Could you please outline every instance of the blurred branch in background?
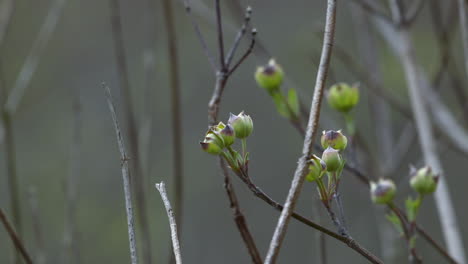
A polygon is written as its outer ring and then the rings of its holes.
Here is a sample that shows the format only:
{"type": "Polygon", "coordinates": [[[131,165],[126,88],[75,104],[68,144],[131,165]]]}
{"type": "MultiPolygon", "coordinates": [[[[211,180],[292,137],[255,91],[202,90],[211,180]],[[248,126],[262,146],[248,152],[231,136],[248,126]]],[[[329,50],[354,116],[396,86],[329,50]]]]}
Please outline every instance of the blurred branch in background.
{"type": "MultiPolygon", "coordinates": [[[[421,68],[417,63],[411,38],[407,27],[403,26],[395,29],[387,24],[377,21],[378,28],[383,36],[387,41],[397,57],[401,60],[407,82],[408,90],[410,97],[412,110],[415,117],[415,121],[424,158],[426,164],[430,164],[434,170],[442,175],[439,181],[439,186],[435,194],[435,199],[439,215],[446,244],[449,251],[459,263],[465,264],[465,256],[463,244],[453,205],[443,171],[442,165],[438,155],[427,106],[425,100],[425,94],[428,88],[423,87],[422,83],[421,68]]],[[[401,16],[402,12],[398,11],[397,2],[391,1],[391,5],[394,6],[393,11],[398,13],[394,16],[401,16]]]]}
{"type": "Polygon", "coordinates": [[[173,250],[175,258],[175,263],[178,264],[182,264],[181,250],[180,248],[179,237],[177,229],[177,223],[175,219],[174,213],[167,195],[164,182],[160,182],[162,183],[156,183],[155,186],[156,188],[159,192],[162,200],[166,209],[166,211],[169,221],[171,233],[171,237],[173,250]]]}
{"type": "Polygon", "coordinates": [[[34,262],[38,264],[42,264],[46,263],[45,244],[40,216],[39,201],[36,188],[31,186],[28,193],[29,195],[29,201],[31,213],[32,227],[34,235],[35,245],[36,249],[35,250],[34,262]]]}
{"type": "Polygon", "coordinates": [[[130,86],[123,33],[121,17],[121,12],[119,0],[109,0],[110,18],[117,71],[122,97],[126,130],[129,140],[130,158],[134,161],[131,167],[133,172],[132,185],[136,194],[136,198],[138,221],[141,229],[142,245],[144,259],[144,263],[152,263],[150,231],[149,228],[146,201],[146,190],[144,184],[144,175],[142,169],[142,162],[139,158],[138,138],[137,123],[135,117],[135,110],[133,107],[132,94],[130,86]]]}
{"type": "Polygon", "coordinates": [[[9,114],[13,115],[16,111],[26,91],[29,86],[30,82],[38,67],[41,57],[44,52],[51,37],[55,30],[61,16],[67,0],[54,0],[51,5],[44,21],[33,44],[29,53],[24,62],[13,86],[6,102],[5,107],[9,114]]]}
{"type": "MultiPolygon", "coordinates": [[[[170,86],[170,94],[172,121],[172,134],[173,173],[174,195],[173,199],[175,212],[175,220],[180,230],[182,230],[183,208],[184,189],[183,174],[183,151],[182,144],[183,134],[180,98],[180,86],[179,61],[178,44],[172,5],[172,0],[162,0],[163,9],[162,9],[165,22],[167,38],[168,59],[170,86]]],[[[169,263],[173,263],[172,259],[169,263]]]]}
{"type": "Polygon", "coordinates": [[[137,250],[135,233],[134,220],[132,200],[132,192],[130,184],[130,173],[128,164],[129,158],[126,153],[125,145],[116,114],[110,89],[106,84],[102,84],[105,91],[107,101],[113,122],[119,148],[121,161],[121,166],[123,182],[125,202],[126,211],[128,228],[129,244],[130,248],[131,264],[138,264],[137,254],[137,250]]]}
{"type": "Polygon", "coordinates": [[[16,249],[21,255],[27,264],[31,264],[33,263],[31,258],[27,252],[20,238],[12,226],[9,222],[4,213],[2,209],[0,207],[0,220],[6,230],[12,241],[15,246],[16,249]]]}

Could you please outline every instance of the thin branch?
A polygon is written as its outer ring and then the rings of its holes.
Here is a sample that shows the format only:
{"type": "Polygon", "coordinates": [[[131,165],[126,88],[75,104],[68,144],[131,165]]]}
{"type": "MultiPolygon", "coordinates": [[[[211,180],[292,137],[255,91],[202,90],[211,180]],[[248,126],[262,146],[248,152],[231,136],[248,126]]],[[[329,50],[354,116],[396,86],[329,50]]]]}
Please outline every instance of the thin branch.
{"type": "Polygon", "coordinates": [[[236,36],[232,47],[229,51],[227,55],[225,64],[228,68],[231,63],[235,53],[240,43],[242,38],[245,34],[248,28],[251,18],[252,9],[249,5],[246,9],[244,17],[244,21],[241,27],[236,36]]]}
{"type": "Polygon", "coordinates": [[[180,98],[179,68],[178,61],[179,59],[177,45],[177,38],[174,20],[172,4],[172,0],[163,0],[163,10],[165,21],[167,37],[167,45],[169,57],[171,100],[172,124],[173,159],[173,165],[174,193],[174,207],[176,215],[176,221],[180,230],[182,227],[183,205],[183,195],[184,191],[183,178],[183,152],[182,143],[183,135],[180,98]]]}
{"type": "Polygon", "coordinates": [[[40,60],[51,37],[56,28],[64,7],[67,0],[55,0],[52,4],[35,40],[23,64],[7,100],[5,105],[6,111],[13,115],[16,111],[27,89],[34,74],[38,67],[40,60]]]}
{"type": "Polygon", "coordinates": [[[135,232],[133,211],[132,198],[132,193],[130,185],[130,176],[129,167],[128,163],[129,159],[126,152],[124,142],[115,110],[111,93],[109,88],[106,84],[102,84],[106,94],[108,106],[110,111],[113,122],[116,135],[121,158],[121,166],[123,182],[125,200],[127,219],[131,261],[132,264],[138,264],[137,255],[137,249],[135,237],[135,232]]]}
{"type": "Polygon", "coordinates": [[[225,72],[227,71],[225,60],[224,41],[223,32],[222,19],[220,5],[220,0],[215,0],[216,20],[217,29],[218,47],[218,52],[220,63],[220,71],[224,73],[225,72]]]}
{"type": "Polygon", "coordinates": [[[410,7],[405,15],[404,21],[405,25],[409,25],[413,24],[416,19],[423,9],[424,7],[425,2],[430,0],[415,0],[417,1],[412,1],[414,2],[411,7],[410,7]]]}
{"type": "MultiPolygon", "coordinates": [[[[295,212],[292,212],[291,216],[295,219],[304,224],[310,227],[315,229],[320,232],[340,241],[373,263],[384,263],[379,260],[371,253],[361,246],[355,241],[349,237],[343,236],[320,225],[295,212]]],[[[258,198],[262,200],[281,213],[285,207],[279,203],[271,198],[257,186],[254,183],[251,178],[248,174],[239,174],[238,176],[245,184],[254,195],[258,198]]]]}
{"type": "Polygon", "coordinates": [[[234,219],[239,230],[241,234],[243,240],[246,245],[250,255],[253,263],[258,264],[262,264],[263,262],[253,238],[250,232],[246,221],[244,216],[240,210],[240,206],[231,181],[228,168],[221,156],[219,159],[220,163],[220,167],[222,168],[222,172],[224,177],[224,187],[228,196],[230,203],[230,207],[234,215],[234,219]]]}
{"type": "Polygon", "coordinates": [[[278,256],[281,245],[286,234],[288,224],[301,190],[307,171],[307,159],[311,156],[312,152],[314,139],[317,132],[318,122],[320,114],[320,108],[328,70],[330,61],[335,29],[336,7],[336,0],[328,0],[324,39],[321,58],[317,76],[313,98],[304,143],[302,154],[299,160],[289,192],[283,209],[274,232],[267,255],[265,262],[267,264],[275,263],[278,256]]]}
{"type": "Polygon", "coordinates": [[[7,34],[11,20],[14,9],[15,1],[13,0],[3,0],[0,4],[0,51],[2,47],[3,46],[5,37],[7,34]]]}
{"type": "Polygon", "coordinates": [[[14,230],[13,228],[6,217],[2,209],[0,207],[0,221],[1,221],[10,237],[16,248],[20,253],[23,257],[25,261],[27,264],[31,264],[33,263],[31,258],[27,252],[21,240],[14,230]]]}
{"type": "Polygon", "coordinates": [[[177,225],[176,218],[174,215],[174,213],[167,195],[165,187],[165,183],[162,181],[160,184],[156,183],[155,186],[156,188],[159,192],[162,200],[166,209],[166,210],[170,225],[172,243],[176,264],[182,264],[181,251],[180,249],[179,238],[177,230],[177,225]]]}
{"type": "Polygon", "coordinates": [[[205,39],[202,34],[196,21],[193,16],[191,7],[190,6],[188,0],[184,0],[183,2],[184,4],[185,10],[194,29],[198,39],[207,58],[212,68],[212,70],[216,72],[217,67],[215,61],[214,57],[210,52],[206,43],[205,39]]]}
{"type": "Polygon", "coordinates": [[[379,18],[390,24],[393,22],[391,18],[383,11],[381,10],[384,8],[380,7],[376,1],[360,0],[353,0],[353,2],[359,5],[365,10],[371,14],[374,15],[379,18]]]}
{"type": "Polygon", "coordinates": [[[137,211],[139,224],[142,232],[142,249],[145,263],[152,263],[152,251],[146,203],[146,189],[144,185],[144,175],[141,167],[142,163],[139,157],[139,153],[137,123],[135,118],[130,83],[126,56],[125,53],[125,45],[123,32],[121,15],[120,0],[109,0],[110,18],[117,71],[119,79],[119,84],[122,94],[124,119],[129,141],[129,150],[130,156],[134,162],[130,165],[133,172],[132,182],[136,197],[137,211]]]}
{"type": "Polygon", "coordinates": [[[231,68],[227,74],[228,76],[232,74],[244,61],[251,53],[252,52],[255,45],[256,41],[255,37],[257,33],[256,29],[254,28],[251,33],[252,37],[251,42],[247,50],[242,56],[236,64],[231,68]]]}
{"type": "Polygon", "coordinates": [[[435,142],[435,138],[432,131],[430,120],[426,104],[424,101],[423,90],[421,83],[420,69],[418,67],[409,34],[406,28],[403,27],[396,31],[384,24],[378,23],[378,27],[396,54],[400,58],[406,76],[411,103],[412,109],[414,116],[425,163],[430,164],[433,169],[441,175],[438,188],[435,194],[435,199],[439,215],[446,244],[450,254],[462,264],[466,263],[464,249],[455,213],[451,199],[440,159],[437,153],[435,142]]]}

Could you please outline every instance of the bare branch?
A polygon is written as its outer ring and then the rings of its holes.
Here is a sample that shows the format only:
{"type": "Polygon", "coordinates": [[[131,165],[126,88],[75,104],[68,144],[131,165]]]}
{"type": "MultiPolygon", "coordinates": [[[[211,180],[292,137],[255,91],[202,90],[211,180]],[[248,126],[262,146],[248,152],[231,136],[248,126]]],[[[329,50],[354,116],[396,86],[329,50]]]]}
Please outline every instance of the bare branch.
{"type": "Polygon", "coordinates": [[[467,4],[465,0],[457,0],[458,4],[460,28],[462,38],[463,48],[465,63],[465,70],[467,78],[468,78],[468,29],[467,8],[467,4]]]}
{"type": "Polygon", "coordinates": [[[325,30],[322,53],[315,86],[314,94],[311,107],[302,154],[299,160],[289,192],[283,209],[274,232],[267,255],[265,262],[267,264],[271,264],[276,262],[282,242],[286,234],[288,224],[301,190],[307,171],[307,160],[312,154],[313,143],[317,130],[321,104],[328,70],[330,61],[335,29],[336,7],[336,0],[328,0],[327,15],[326,19],[325,30]]]}
{"type": "Polygon", "coordinates": [[[129,159],[126,152],[124,142],[115,110],[111,93],[109,87],[103,83],[102,85],[105,91],[107,99],[108,106],[110,111],[113,122],[116,135],[121,158],[121,166],[123,183],[125,200],[127,219],[131,261],[132,264],[138,264],[137,255],[137,249],[135,235],[134,219],[133,212],[132,197],[132,193],[130,185],[130,175],[128,163],[129,159]]]}
{"type": "Polygon", "coordinates": [[[10,237],[16,248],[20,253],[23,257],[25,261],[27,264],[31,264],[33,263],[31,258],[27,252],[21,240],[14,230],[13,228],[6,217],[2,209],[0,207],[0,221],[1,221],[10,237]]]}
{"type": "Polygon", "coordinates": [[[57,25],[67,0],[55,0],[52,4],[36,38],[26,59],[19,73],[12,89],[5,104],[6,111],[10,113],[10,115],[14,114],[22,99],[39,64],[42,55],[57,25]]]}
{"type": "Polygon", "coordinates": [[[236,36],[232,47],[229,51],[226,58],[226,62],[225,63],[228,68],[232,61],[232,60],[237,49],[243,36],[244,36],[248,28],[251,18],[252,9],[249,5],[246,9],[244,17],[244,21],[241,27],[236,36]]]}
{"type": "Polygon", "coordinates": [[[36,188],[31,186],[28,191],[31,214],[32,227],[34,235],[35,245],[36,243],[35,254],[35,263],[40,264],[46,263],[44,248],[44,244],[42,228],[39,213],[40,215],[39,205],[36,188]]]}
{"type": "Polygon", "coordinates": [[[156,183],[155,186],[156,188],[159,192],[162,200],[166,209],[166,210],[170,225],[172,244],[175,257],[176,264],[182,264],[181,252],[180,247],[177,229],[177,224],[175,219],[174,213],[167,195],[165,187],[165,183],[162,181],[160,184],[156,183]]]}
{"type": "Polygon", "coordinates": [[[140,153],[138,142],[138,125],[135,116],[128,70],[123,29],[121,15],[120,0],[109,0],[110,22],[111,26],[116,64],[116,68],[119,79],[119,86],[121,91],[123,104],[123,111],[125,130],[128,134],[130,156],[134,161],[130,167],[133,173],[132,186],[134,188],[137,207],[137,219],[142,232],[141,236],[142,240],[142,249],[145,263],[152,263],[152,251],[146,203],[146,189],[144,186],[144,174],[142,170],[142,163],[139,157],[140,153]]]}

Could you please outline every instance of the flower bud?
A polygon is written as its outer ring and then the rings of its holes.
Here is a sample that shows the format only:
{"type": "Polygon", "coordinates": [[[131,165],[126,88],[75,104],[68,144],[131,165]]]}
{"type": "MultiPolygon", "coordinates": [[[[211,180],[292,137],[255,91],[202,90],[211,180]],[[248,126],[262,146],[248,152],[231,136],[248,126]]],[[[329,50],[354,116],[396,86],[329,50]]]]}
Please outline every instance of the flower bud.
{"type": "Polygon", "coordinates": [[[340,151],[342,151],[346,148],[347,144],[347,137],[342,134],[341,130],[336,131],[330,130],[326,131],[323,131],[321,139],[321,144],[324,149],[331,147],[340,151]]]}
{"type": "Polygon", "coordinates": [[[227,147],[233,144],[234,143],[235,135],[235,134],[234,130],[230,124],[226,125],[222,122],[220,122],[215,128],[215,130],[219,136],[223,139],[224,145],[227,147]]]}
{"type": "Polygon", "coordinates": [[[336,110],[342,112],[348,112],[358,103],[359,99],[359,91],[357,86],[351,86],[347,84],[343,83],[339,83],[334,85],[329,89],[327,97],[328,102],[331,107],[336,110]]]}
{"type": "Polygon", "coordinates": [[[276,64],[275,60],[271,59],[266,66],[262,66],[258,67],[255,74],[255,78],[259,86],[267,90],[270,95],[278,91],[282,83],[284,74],[282,69],[280,65],[276,64]]]}
{"type": "Polygon", "coordinates": [[[309,166],[309,172],[307,176],[306,175],[306,180],[312,182],[320,178],[326,170],[326,166],[325,162],[315,155],[313,155],[311,159],[308,161],[310,165],[309,166]]]}
{"type": "Polygon", "coordinates": [[[326,164],[326,168],[328,172],[332,172],[338,170],[342,164],[342,162],[343,162],[338,150],[337,150],[333,148],[329,147],[323,151],[322,158],[323,162],[326,164]]]}
{"type": "Polygon", "coordinates": [[[390,203],[394,199],[396,192],[396,187],[393,181],[388,179],[379,179],[378,182],[370,182],[370,192],[372,201],[377,204],[386,204],[390,203]]]}
{"type": "Polygon", "coordinates": [[[237,115],[230,114],[230,117],[228,121],[228,125],[230,125],[233,129],[235,133],[234,132],[236,138],[242,139],[247,137],[252,133],[253,129],[253,122],[250,116],[249,115],[245,115],[243,111],[237,115]]]}
{"type": "Polygon", "coordinates": [[[439,176],[433,173],[432,169],[428,166],[424,166],[426,167],[421,168],[414,173],[410,180],[410,184],[413,189],[417,192],[422,195],[430,194],[434,192],[436,189],[438,181],[439,176]]]}
{"type": "Polygon", "coordinates": [[[221,136],[218,135],[216,131],[212,130],[208,131],[205,137],[205,138],[200,144],[203,150],[208,153],[217,155],[221,153],[224,147],[224,142],[221,136]]]}

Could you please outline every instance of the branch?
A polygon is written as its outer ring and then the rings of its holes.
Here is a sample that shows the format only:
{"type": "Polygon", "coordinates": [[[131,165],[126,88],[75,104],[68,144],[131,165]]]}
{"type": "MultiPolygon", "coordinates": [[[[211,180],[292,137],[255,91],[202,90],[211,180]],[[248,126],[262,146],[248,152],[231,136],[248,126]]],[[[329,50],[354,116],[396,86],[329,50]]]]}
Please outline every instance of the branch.
{"type": "Polygon", "coordinates": [[[285,204],[279,219],[272,238],[265,262],[267,264],[275,263],[278,256],[280,248],[286,233],[288,224],[301,190],[307,171],[307,159],[311,156],[312,152],[313,143],[317,130],[321,104],[328,70],[330,61],[334,37],[336,10],[336,0],[328,0],[327,13],[324,38],[321,58],[317,76],[313,98],[304,143],[302,154],[299,160],[285,204]]]}
{"type": "Polygon", "coordinates": [[[461,33],[462,39],[463,49],[465,64],[465,72],[468,78],[468,30],[467,9],[467,5],[465,1],[466,0],[457,0],[458,4],[459,15],[460,27],[459,26],[461,33]]]}
{"type": "Polygon", "coordinates": [[[29,201],[31,213],[32,229],[33,229],[35,244],[35,263],[40,264],[46,263],[46,257],[44,251],[45,243],[44,245],[43,234],[41,226],[39,213],[40,213],[38,200],[36,188],[31,186],[28,191],[29,201]]]}
{"type": "Polygon", "coordinates": [[[110,21],[112,32],[115,59],[116,59],[117,74],[119,78],[119,84],[122,95],[123,107],[123,114],[125,122],[126,132],[128,133],[129,145],[129,149],[130,157],[135,161],[130,165],[133,172],[133,186],[136,198],[138,221],[142,231],[142,249],[145,262],[152,263],[152,251],[148,219],[146,201],[146,189],[144,186],[144,175],[142,169],[142,163],[139,157],[140,153],[138,142],[138,127],[134,113],[132,96],[129,77],[123,32],[121,15],[120,0],[109,0],[110,21]]]}
{"type": "Polygon", "coordinates": [[[27,252],[21,240],[15,232],[13,228],[6,217],[2,209],[0,207],[0,221],[1,221],[10,237],[16,248],[20,253],[23,257],[25,261],[27,264],[31,264],[33,263],[31,258],[27,252]]]}
{"type": "Polygon", "coordinates": [[[125,200],[127,219],[131,261],[132,264],[138,264],[137,255],[137,249],[135,237],[135,232],[133,211],[132,200],[132,196],[130,184],[130,176],[128,162],[129,159],[126,153],[124,142],[119,125],[115,110],[111,93],[109,88],[106,84],[102,84],[106,94],[108,106],[110,111],[113,122],[116,135],[121,158],[121,166],[123,182],[125,200]]]}
{"type": "Polygon", "coordinates": [[[180,247],[177,230],[177,224],[175,219],[174,213],[167,195],[165,187],[165,183],[162,181],[160,184],[156,183],[155,186],[156,188],[159,192],[162,200],[166,209],[166,210],[170,225],[172,244],[175,257],[176,264],[182,264],[181,252],[180,247]]]}
{"type": "Polygon", "coordinates": [[[36,38],[23,64],[12,89],[5,104],[6,111],[13,115],[16,111],[19,104],[24,95],[37,68],[42,55],[57,25],[65,4],[67,0],[55,0],[52,4],[36,38]]]}

